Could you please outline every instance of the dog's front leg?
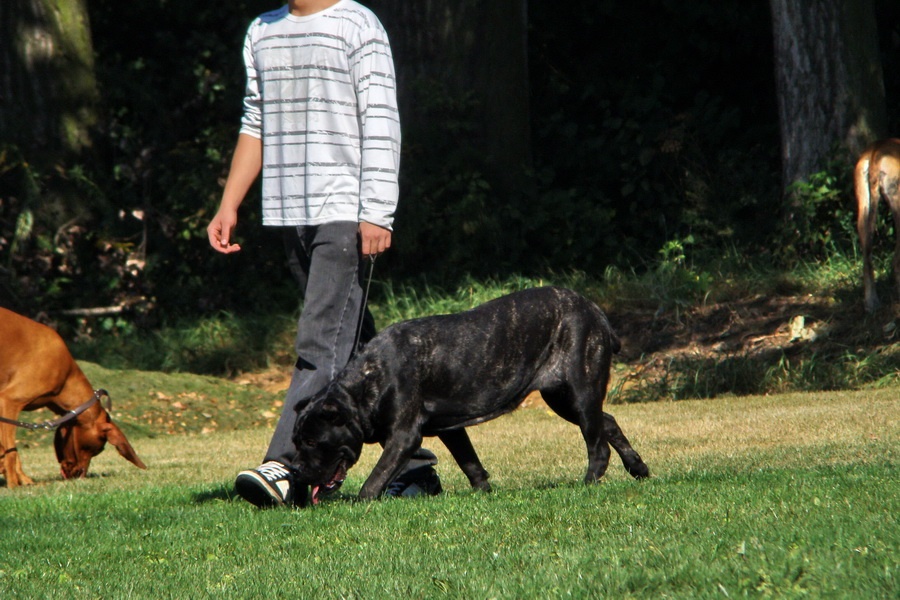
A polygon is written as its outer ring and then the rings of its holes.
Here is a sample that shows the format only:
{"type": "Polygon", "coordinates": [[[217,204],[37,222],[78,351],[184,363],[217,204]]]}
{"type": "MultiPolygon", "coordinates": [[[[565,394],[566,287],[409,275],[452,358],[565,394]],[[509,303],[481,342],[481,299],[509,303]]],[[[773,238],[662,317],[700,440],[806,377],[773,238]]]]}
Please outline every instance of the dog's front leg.
{"type": "Polygon", "coordinates": [[[437,436],[447,448],[469,480],[473,488],[487,492],[491,491],[491,486],[488,481],[489,475],[481,463],[465,429],[440,432],[437,436]]]}
{"type": "Polygon", "coordinates": [[[420,447],[423,437],[418,433],[407,432],[395,434],[384,443],[383,451],[372,472],[367,479],[360,490],[359,497],[366,500],[374,499],[382,495],[393,480],[399,475],[403,468],[410,460],[416,448],[420,447]]]}
{"type": "MultiPolygon", "coordinates": [[[[0,460],[3,464],[3,468],[0,472],[4,474],[8,488],[18,487],[20,485],[32,485],[34,481],[23,472],[20,457],[16,446],[15,425],[3,424],[0,427],[0,460]]],[[[18,416],[18,412],[3,414],[4,417],[15,420],[18,416]]],[[[6,400],[0,399],[0,403],[6,400]]]]}

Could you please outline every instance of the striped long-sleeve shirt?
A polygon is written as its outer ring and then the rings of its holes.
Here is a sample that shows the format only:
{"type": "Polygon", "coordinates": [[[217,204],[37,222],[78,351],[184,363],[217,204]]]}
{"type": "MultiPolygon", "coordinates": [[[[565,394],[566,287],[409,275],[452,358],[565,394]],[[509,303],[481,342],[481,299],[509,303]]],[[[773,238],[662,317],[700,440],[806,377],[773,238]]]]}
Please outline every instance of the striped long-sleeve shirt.
{"type": "Polygon", "coordinates": [[[330,8],[305,18],[291,15],[286,7],[262,15],[249,26],[244,48],[247,82],[241,132],[263,140],[262,200],[264,225],[314,225],[338,221],[365,221],[391,229],[398,198],[398,177],[400,154],[400,129],[392,54],[385,30],[372,11],[351,0],[342,0],[330,8]]]}

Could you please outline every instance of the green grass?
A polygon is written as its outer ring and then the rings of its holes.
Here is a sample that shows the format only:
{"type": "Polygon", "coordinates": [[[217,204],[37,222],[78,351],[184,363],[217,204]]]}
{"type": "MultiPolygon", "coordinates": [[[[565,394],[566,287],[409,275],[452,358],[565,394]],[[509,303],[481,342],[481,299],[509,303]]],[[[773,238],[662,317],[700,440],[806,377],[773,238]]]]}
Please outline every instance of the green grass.
{"type": "Polygon", "coordinates": [[[493,479],[494,494],[474,494],[438,442],[428,444],[439,454],[446,493],[438,498],[361,503],[352,499],[378,455],[370,446],[337,497],[313,509],[258,511],[230,495],[235,471],[256,462],[270,432],[267,428],[146,437],[137,431],[132,442],[150,468],[140,472],[109,450],[94,460],[91,478],[60,482],[51,448],[23,449],[25,468],[39,483],[29,489],[0,489],[0,588],[1,598],[250,598],[267,597],[382,598],[520,598],[533,597],[624,598],[822,597],[843,598],[896,598],[900,592],[900,507],[898,387],[847,393],[803,394],[615,406],[610,408],[654,474],[642,483],[629,479],[615,457],[602,485],[580,485],[586,460],[578,429],[540,408],[525,409],[471,430],[473,441],[493,479]]]}
{"type": "MultiPolygon", "coordinates": [[[[643,377],[625,393],[613,387],[611,401],[638,402],[651,400],[715,397],[724,394],[758,394],[810,390],[854,389],[896,383],[900,365],[900,346],[896,333],[899,312],[888,304],[875,316],[863,314],[859,258],[854,254],[835,251],[820,260],[800,262],[791,271],[776,270],[769,257],[749,256],[733,248],[695,250],[689,239],[669,241],[655,258],[636,269],[623,270],[611,267],[601,274],[574,272],[477,280],[469,277],[446,287],[421,280],[396,283],[376,270],[369,303],[380,329],[399,320],[462,311],[502,295],[530,287],[558,285],[574,289],[591,298],[615,318],[626,321],[645,315],[655,315],[646,328],[673,331],[711,305],[740,315],[741,320],[759,299],[784,298],[796,313],[783,315],[785,328],[793,316],[811,318],[828,332],[815,343],[795,344],[783,351],[748,354],[740,350],[708,355],[681,354],[670,358],[662,376],[643,377]]],[[[118,369],[195,373],[231,377],[268,368],[288,369],[295,358],[291,353],[296,324],[296,313],[237,314],[222,312],[201,317],[166,320],[151,332],[124,323],[105,330],[101,323],[85,324],[70,345],[76,358],[118,369]]],[[[890,284],[883,275],[889,270],[889,255],[879,255],[877,262],[882,298],[887,302],[890,284]]],[[[630,371],[639,375],[647,356],[631,360],[630,371]]],[[[748,328],[747,337],[751,339],[760,332],[748,328]]]]}
{"type": "MultiPolygon", "coordinates": [[[[0,488],[0,598],[254,598],[268,596],[343,598],[521,598],[525,597],[644,598],[770,597],[893,598],[900,596],[898,447],[900,440],[897,342],[848,343],[838,352],[794,352],[791,356],[673,359],[665,378],[639,382],[648,387],[620,395],[615,375],[612,401],[654,398],[663,402],[607,405],[654,473],[648,482],[631,481],[615,457],[602,485],[582,486],[586,454],[577,429],[541,408],[528,408],[471,430],[473,441],[493,479],[494,494],[474,494],[444,448],[432,441],[447,494],[433,499],[360,503],[353,498],[378,455],[369,447],[339,494],[315,509],[258,511],[231,496],[235,472],[258,463],[281,407],[282,394],[186,371],[223,375],[289,364],[294,315],[241,316],[224,313],[201,320],[171,323],[151,334],[122,330],[74,345],[91,382],[111,392],[115,418],[150,469],[139,471],[109,449],[92,462],[90,478],[60,482],[49,433],[19,432],[18,444],[26,470],[39,484],[14,490],[0,488]],[[674,398],[715,396],[715,400],[669,402],[674,398]]],[[[675,245],[660,263],[636,274],[609,270],[600,281],[581,274],[466,282],[451,289],[375,282],[372,304],[380,325],[428,314],[456,312],[517,289],[555,283],[581,291],[611,312],[631,308],[675,314],[706,302],[738,300],[757,294],[819,294],[848,309],[862,297],[849,260],[840,257],[775,277],[729,254],[716,269],[692,264],[675,245]]],[[[49,415],[34,413],[24,417],[38,422],[49,415]]]]}

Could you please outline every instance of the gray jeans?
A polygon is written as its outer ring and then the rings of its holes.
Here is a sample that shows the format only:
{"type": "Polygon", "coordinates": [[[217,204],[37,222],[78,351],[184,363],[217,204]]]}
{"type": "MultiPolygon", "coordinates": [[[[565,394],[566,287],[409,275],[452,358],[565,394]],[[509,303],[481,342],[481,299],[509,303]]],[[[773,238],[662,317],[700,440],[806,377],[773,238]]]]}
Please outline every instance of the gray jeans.
{"type": "MultiPolygon", "coordinates": [[[[264,460],[276,460],[288,465],[294,462],[296,450],[291,438],[297,414],[296,408],[328,384],[347,363],[352,355],[362,319],[361,346],[375,335],[374,321],[367,307],[363,306],[366,264],[359,250],[358,223],[336,222],[322,225],[284,228],[283,235],[289,268],[298,282],[303,305],[298,323],[295,345],[297,360],[281,414],[264,460]]],[[[419,449],[414,455],[405,471],[421,466],[437,464],[437,458],[429,450],[419,449]]]]}

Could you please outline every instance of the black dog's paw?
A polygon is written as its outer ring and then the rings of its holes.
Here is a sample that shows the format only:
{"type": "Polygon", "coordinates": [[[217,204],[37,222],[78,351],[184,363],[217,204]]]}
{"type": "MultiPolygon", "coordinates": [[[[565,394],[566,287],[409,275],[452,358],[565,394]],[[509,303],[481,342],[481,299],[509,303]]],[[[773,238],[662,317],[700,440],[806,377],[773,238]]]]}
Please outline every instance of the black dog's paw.
{"type": "Polygon", "coordinates": [[[644,479],[650,477],[650,472],[648,466],[642,462],[625,466],[626,470],[630,475],[636,479],[644,479]]]}

